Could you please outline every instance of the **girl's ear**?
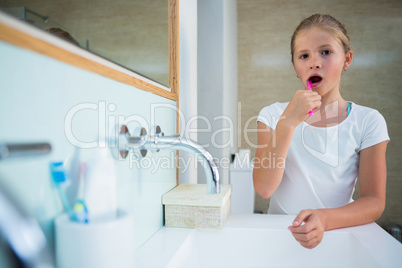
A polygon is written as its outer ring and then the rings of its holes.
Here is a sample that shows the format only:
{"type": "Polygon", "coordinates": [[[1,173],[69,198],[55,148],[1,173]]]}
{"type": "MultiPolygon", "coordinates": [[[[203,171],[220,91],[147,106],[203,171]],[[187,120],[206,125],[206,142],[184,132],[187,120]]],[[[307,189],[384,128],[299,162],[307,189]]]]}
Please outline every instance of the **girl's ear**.
{"type": "Polygon", "coordinates": [[[345,70],[349,67],[352,62],[353,56],[353,51],[350,50],[350,51],[346,53],[345,58],[345,60],[343,68],[345,70]]]}

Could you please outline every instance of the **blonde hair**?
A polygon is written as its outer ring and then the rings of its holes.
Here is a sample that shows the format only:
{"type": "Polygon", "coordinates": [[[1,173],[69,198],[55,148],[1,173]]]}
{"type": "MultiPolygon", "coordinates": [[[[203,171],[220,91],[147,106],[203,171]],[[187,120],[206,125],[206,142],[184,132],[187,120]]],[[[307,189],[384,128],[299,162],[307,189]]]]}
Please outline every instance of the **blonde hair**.
{"type": "Polygon", "coordinates": [[[293,64],[294,57],[295,41],[298,35],[303,31],[308,30],[314,27],[317,27],[321,29],[333,34],[334,36],[342,46],[344,50],[345,54],[351,50],[351,46],[350,39],[345,28],[343,24],[336,19],[330,15],[315,14],[303,20],[297,27],[292,36],[291,41],[291,50],[292,62],[293,64]]]}

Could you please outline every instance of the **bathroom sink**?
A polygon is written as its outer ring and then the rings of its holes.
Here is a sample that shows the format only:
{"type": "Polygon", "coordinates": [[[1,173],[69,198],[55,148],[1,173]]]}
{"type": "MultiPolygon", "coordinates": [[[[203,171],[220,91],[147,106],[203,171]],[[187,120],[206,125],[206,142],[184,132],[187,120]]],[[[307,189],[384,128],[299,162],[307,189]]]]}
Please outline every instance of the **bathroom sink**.
{"type": "Polygon", "coordinates": [[[306,249],[300,246],[295,240],[289,231],[285,230],[243,229],[224,229],[220,231],[206,230],[195,230],[185,241],[167,267],[268,267],[329,267],[379,267],[376,262],[352,234],[345,232],[329,232],[325,234],[325,238],[321,244],[312,250],[306,249]]]}
{"type": "Polygon", "coordinates": [[[201,267],[215,268],[220,267],[245,267],[249,268],[274,267],[399,267],[402,262],[402,244],[395,239],[374,223],[355,227],[341,229],[325,232],[322,242],[315,248],[310,250],[302,247],[293,237],[287,228],[292,222],[295,216],[281,215],[257,215],[231,215],[225,225],[223,229],[216,230],[210,229],[162,228],[146,243],[136,252],[136,267],[164,267],[173,268],[190,267],[194,268],[201,267]]]}

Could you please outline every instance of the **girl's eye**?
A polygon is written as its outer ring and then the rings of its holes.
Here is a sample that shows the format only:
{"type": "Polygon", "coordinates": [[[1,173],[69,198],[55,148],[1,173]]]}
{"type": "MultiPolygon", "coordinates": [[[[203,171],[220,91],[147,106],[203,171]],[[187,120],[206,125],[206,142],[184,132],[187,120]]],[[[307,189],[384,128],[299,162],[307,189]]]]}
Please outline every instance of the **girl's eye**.
{"type": "Polygon", "coordinates": [[[306,54],[304,54],[300,56],[300,59],[304,59],[308,58],[308,55],[306,54]]]}
{"type": "Polygon", "coordinates": [[[331,54],[331,51],[327,50],[323,50],[325,51],[322,51],[322,55],[327,55],[331,54]]]}

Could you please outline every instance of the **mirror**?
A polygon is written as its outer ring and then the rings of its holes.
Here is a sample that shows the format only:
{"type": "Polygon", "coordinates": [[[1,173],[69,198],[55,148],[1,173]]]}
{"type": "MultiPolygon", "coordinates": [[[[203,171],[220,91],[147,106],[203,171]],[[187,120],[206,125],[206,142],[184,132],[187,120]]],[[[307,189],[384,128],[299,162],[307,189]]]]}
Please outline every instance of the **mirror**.
{"type": "Polygon", "coordinates": [[[149,1],[137,0],[118,0],[114,1],[98,0],[75,1],[67,0],[61,0],[57,1],[47,0],[32,1],[28,0],[0,0],[0,9],[18,18],[72,42],[76,41],[78,46],[164,85],[169,87],[169,27],[168,0],[153,0],[149,1]]]}

